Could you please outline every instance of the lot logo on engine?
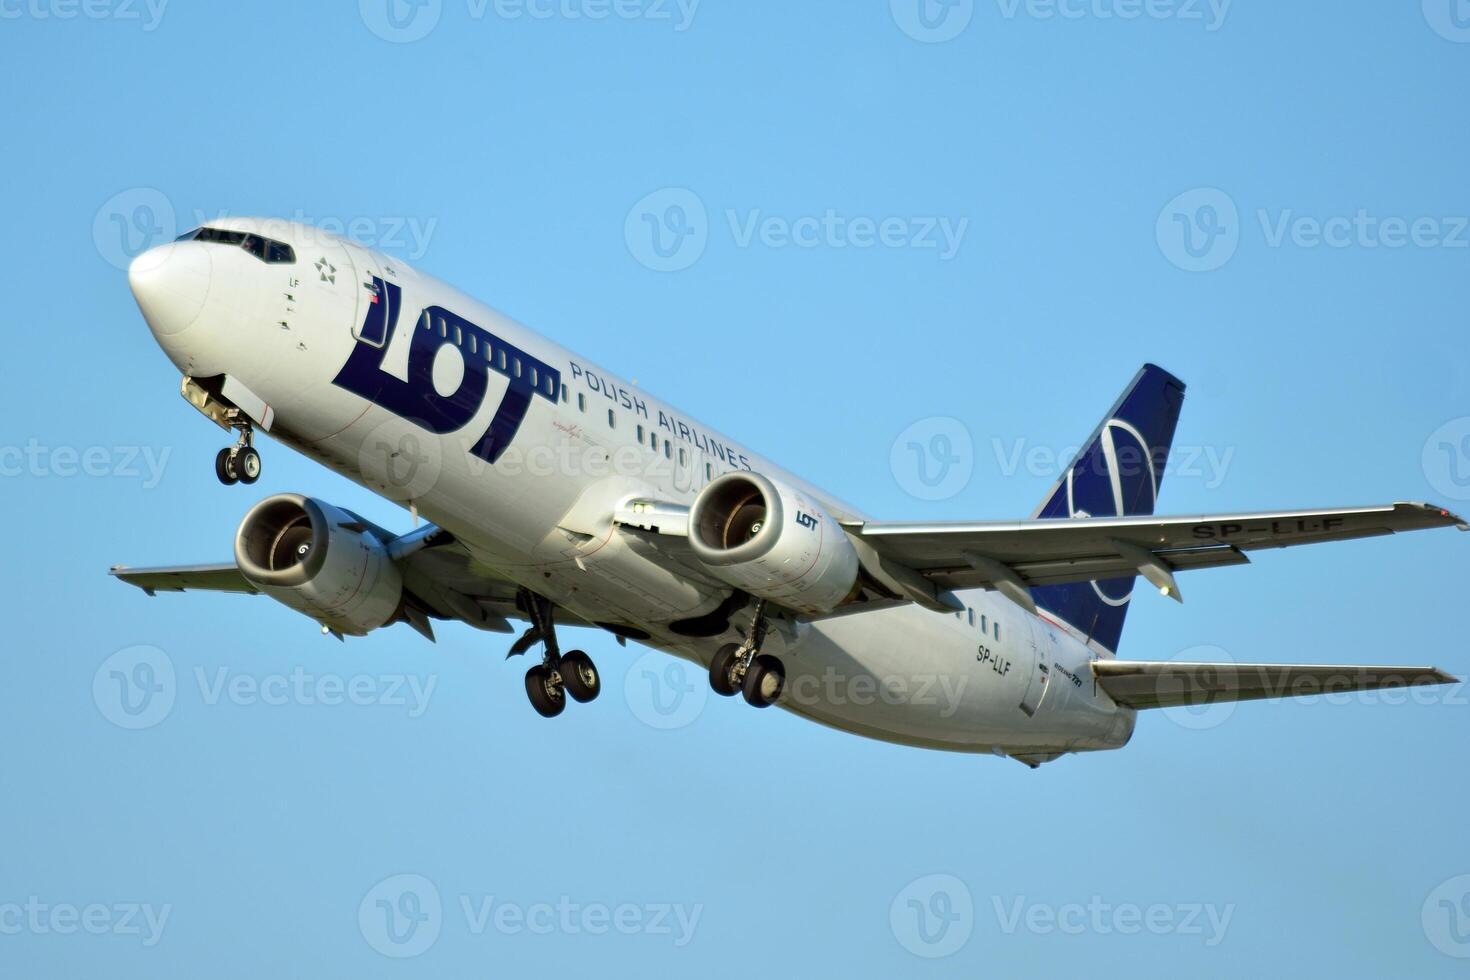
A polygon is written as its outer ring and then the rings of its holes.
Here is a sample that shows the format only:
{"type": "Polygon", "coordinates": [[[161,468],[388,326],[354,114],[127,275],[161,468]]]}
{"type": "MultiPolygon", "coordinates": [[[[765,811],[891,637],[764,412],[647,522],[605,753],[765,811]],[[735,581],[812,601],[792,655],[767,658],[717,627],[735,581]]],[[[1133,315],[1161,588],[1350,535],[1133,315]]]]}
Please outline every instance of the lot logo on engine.
{"type": "Polygon", "coordinates": [[[405,381],[384,370],[382,365],[398,326],[402,288],[374,276],[370,288],[372,299],[360,329],[357,344],[333,383],[363,397],[434,434],[446,434],[466,427],[484,403],[492,370],[510,382],[488,427],[469,452],[494,464],[511,444],[536,395],[555,403],[561,386],[559,371],[449,310],[435,305],[422,310],[410,341],[405,381]],[[435,357],[444,346],[456,346],[465,366],[457,389],[447,395],[440,394],[432,381],[435,357]]]}

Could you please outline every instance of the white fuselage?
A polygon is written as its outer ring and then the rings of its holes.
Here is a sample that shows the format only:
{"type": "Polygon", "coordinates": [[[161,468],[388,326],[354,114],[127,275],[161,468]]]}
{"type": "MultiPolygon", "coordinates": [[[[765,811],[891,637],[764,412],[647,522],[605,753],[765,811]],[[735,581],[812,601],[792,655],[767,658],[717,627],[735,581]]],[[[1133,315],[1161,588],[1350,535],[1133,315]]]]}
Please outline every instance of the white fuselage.
{"type": "MultiPolygon", "coordinates": [[[[239,248],[185,241],[154,250],[161,274],[181,280],[177,313],[150,324],[162,348],[187,377],[229,376],[271,406],[273,437],[449,530],[486,566],[592,623],[637,624],[654,647],[705,665],[721,645],[739,640],[740,616],[724,635],[696,639],[674,633],[668,625],[708,613],[730,594],[730,588],[697,566],[657,551],[657,543],[616,530],[611,515],[631,497],[689,504],[711,477],[744,468],[800,487],[842,522],[862,519],[854,510],[634,386],[453,288],[398,261],[312,228],[284,222],[226,219],[217,227],[260,231],[295,247],[295,264],[267,264],[239,248]],[[449,340],[432,357],[432,384],[439,398],[478,394],[465,382],[467,358],[513,358],[491,372],[467,425],[436,434],[336,382],[361,340],[374,276],[401,289],[396,329],[381,351],[381,372],[405,380],[414,332],[443,330],[449,340]],[[515,352],[525,355],[520,371],[555,369],[554,381],[535,377],[536,394],[493,463],[471,451],[489,430],[516,371],[515,352]],[[437,308],[455,314],[448,319],[424,312],[437,308]]],[[[783,659],[788,679],[781,705],[826,725],[898,743],[1044,759],[1069,751],[1120,747],[1131,735],[1135,712],[1118,706],[1095,684],[1088,662],[1102,654],[1063,624],[1033,615],[992,592],[959,593],[968,611],[946,615],[905,604],[774,627],[765,649],[783,659]]]]}

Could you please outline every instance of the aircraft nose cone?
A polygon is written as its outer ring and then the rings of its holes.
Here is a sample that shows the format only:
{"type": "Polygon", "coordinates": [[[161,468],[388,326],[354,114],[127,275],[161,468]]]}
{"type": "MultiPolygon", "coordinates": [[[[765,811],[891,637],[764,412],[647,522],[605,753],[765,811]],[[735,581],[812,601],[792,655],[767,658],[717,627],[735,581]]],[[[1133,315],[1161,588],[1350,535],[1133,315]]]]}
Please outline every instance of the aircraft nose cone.
{"type": "Polygon", "coordinates": [[[211,260],[208,248],[198,242],[174,242],[155,247],[138,255],[129,266],[128,277],[133,295],[151,330],[160,341],[184,331],[198,318],[208,297],[211,274],[211,260]]]}

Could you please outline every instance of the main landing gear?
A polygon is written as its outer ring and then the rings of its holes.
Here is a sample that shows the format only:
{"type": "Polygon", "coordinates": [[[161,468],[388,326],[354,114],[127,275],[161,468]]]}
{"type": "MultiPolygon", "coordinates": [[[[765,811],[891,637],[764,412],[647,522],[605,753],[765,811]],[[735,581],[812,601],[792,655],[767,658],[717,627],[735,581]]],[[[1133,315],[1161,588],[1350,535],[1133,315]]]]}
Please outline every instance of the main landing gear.
{"type": "Polygon", "coordinates": [[[233,420],[229,423],[238,431],[236,445],[220,450],[215,459],[215,471],[220,482],[226,486],[240,483],[248,485],[253,484],[259,479],[262,468],[261,457],[253,445],[253,425],[242,416],[237,420],[233,420]]]}
{"type": "Polygon", "coordinates": [[[525,678],[526,691],[533,708],[544,717],[555,717],[565,709],[567,696],[579,702],[591,702],[600,692],[600,676],[591,658],[584,651],[574,650],[561,655],[556,638],[554,620],[554,607],[550,601],[527,590],[521,590],[520,603],[531,618],[532,626],[511,651],[511,656],[522,652],[538,639],[544,644],[543,662],[529,669],[525,678]]]}
{"type": "Polygon", "coordinates": [[[765,614],[766,600],[760,600],[756,606],[754,617],[742,643],[730,643],[720,647],[710,665],[710,685],[716,693],[728,697],[740,692],[751,706],[763,708],[778,702],[785,685],[784,667],[779,659],[771,655],[759,653],[769,628],[765,614]]]}

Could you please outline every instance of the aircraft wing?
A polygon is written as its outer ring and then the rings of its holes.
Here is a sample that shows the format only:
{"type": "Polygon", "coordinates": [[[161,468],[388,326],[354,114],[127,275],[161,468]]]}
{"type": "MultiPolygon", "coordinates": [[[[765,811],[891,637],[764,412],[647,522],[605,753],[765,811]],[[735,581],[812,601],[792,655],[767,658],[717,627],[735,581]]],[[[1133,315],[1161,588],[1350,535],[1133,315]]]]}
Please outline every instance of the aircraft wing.
{"type": "Polygon", "coordinates": [[[1331,510],[1302,510],[1202,516],[1047,519],[1012,522],[950,523],[855,523],[845,527],[878,558],[920,574],[938,590],[979,587],[995,588],[1034,612],[1030,587],[1141,575],[1173,597],[1180,598],[1173,571],[1248,563],[1247,551],[1368,537],[1435,527],[1470,529],[1463,519],[1444,509],[1422,503],[1396,503],[1392,505],[1331,510]]]}
{"type": "Polygon", "coordinates": [[[1092,665],[1097,682],[1118,704],[1137,709],[1203,705],[1225,702],[1341,693],[1455,683],[1459,680],[1433,667],[1152,662],[1097,660],[1092,665]]]}
{"type": "MultiPolygon", "coordinates": [[[[518,608],[516,587],[476,560],[472,553],[450,534],[430,524],[397,538],[376,528],[402,573],[405,589],[411,601],[405,605],[404,620],[432,640],[429,618],[462,620],[484,630],[506,633],[515,632],[507,618],[526,619],[525,613],[518,608]]],[[[109,573],[119,580],[138,587],[151,596],[161,592],[207,591],[248,594],[260,594],[233,562],[145,568],[113,567],[109,573]]]]}
{"type": "Polygon", "coordinates": [[[258,590],[247,581],[234,563],[208,564],[133,569],[125,566],[115,566],[109,573],[122,581],[138,587],[151,596],[160,591],[209,591],[250,594],[258,594],[258,590]]]}

